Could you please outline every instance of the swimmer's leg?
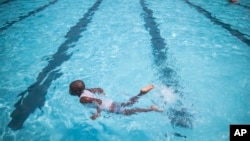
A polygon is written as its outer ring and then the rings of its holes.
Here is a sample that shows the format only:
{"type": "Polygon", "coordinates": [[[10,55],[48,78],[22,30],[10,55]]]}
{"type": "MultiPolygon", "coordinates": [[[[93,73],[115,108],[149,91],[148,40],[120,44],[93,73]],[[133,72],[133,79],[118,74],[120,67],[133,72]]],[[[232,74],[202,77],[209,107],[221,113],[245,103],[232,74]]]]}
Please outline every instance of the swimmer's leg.
{"type": "Polygon", "coordinates": [[[138,108],[128,109],[124,109],[124,115],[131,115],[136,113],[147,112],[155,111],[158,112],[163,112],[163,111],[158,109],[155,105],[150,106],[152,107],[146,109],[144,108],[138,108]]]}
{"type": "Polygon", "coordinates": [[[150,84],[151,85],[146,86],[141,89],[139,94],[131,98],[130,98],[128,102],[120,104],[124,107],[127,106],[130,106],[134,104],[140,97],[141,96],[145,95],[145,94],[154,88],[154,85],[150,84]]]}

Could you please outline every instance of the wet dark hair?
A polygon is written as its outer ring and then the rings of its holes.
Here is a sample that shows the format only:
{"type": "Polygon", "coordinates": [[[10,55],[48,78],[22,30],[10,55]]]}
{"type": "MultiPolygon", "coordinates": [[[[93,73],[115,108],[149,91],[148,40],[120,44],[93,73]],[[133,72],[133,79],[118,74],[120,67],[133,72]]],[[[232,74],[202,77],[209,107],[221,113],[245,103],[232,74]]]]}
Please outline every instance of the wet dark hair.
{"type": "Polygon", "coordinates": [[[85,85],[83,81],[81,80],[76,80],[72,82],[71,83],[69,86],[69,93],[74,96],[78,95],[79,96],[83,91],[84,89],[85,91],[85,85]]]}

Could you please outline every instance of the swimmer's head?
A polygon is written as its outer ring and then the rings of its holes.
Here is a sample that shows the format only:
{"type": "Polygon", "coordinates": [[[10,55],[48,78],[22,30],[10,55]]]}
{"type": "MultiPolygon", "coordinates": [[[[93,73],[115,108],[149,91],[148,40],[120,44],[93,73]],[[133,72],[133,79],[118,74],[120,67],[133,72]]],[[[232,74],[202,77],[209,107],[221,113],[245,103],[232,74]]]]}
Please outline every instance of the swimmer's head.
{"type": "Polygon", "coordinates": [[[83,81],[81,80],[76,80],[72,82],[71,83],[69,86],[69,93],[74,96],[80,96],[85,88],[85,85],[83,81]]]}

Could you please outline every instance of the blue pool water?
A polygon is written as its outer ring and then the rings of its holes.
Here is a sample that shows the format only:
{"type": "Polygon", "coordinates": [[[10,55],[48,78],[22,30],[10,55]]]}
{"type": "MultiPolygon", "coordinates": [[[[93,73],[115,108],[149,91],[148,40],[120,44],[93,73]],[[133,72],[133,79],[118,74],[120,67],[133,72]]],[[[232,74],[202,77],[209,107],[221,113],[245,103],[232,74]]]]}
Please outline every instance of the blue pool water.
{"type": "Polygon", "coordinates": [[[181,0],[171,1],[149,0],[76,0],[72,1],[68,0],[0,0],[0,7],[0,92],[0,141],[76,141],[80,140],[87,141],[133,141],[138,140],[153,141],[179,141],[183,140],[198,141],[229,141],[229,124],[250,124],[250,26],[249,1],[243,0],[235,4],[230,4],[226,1],[209,1],[181,0]],[[102,87],[105,91],[107,97],[119,102],[123,102],[138,93],[140,88],[150,83],[155,84],[155,89],[141,98],[133,107],[147,107],[154,104],[165,111],[162,113],[142,113],[130,116],[117,115],[103,112],[101,117],[94,121],[89,118],[93,110],[83,106],[79,103],[79,99],[68,94],[68,84],[75,79],[83,79],[88,87],[102,87]]]}

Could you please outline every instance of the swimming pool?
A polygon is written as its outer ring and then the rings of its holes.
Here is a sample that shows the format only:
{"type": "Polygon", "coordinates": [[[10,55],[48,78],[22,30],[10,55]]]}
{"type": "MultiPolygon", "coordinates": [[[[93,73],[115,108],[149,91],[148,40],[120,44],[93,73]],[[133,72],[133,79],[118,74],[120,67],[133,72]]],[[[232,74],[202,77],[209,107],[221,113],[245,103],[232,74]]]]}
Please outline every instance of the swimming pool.
{"type": "Polygon", "coordinates": [[[94,0],[88,1],[76,0],[72,2],[68,0],[40,0],[23,2],[22,0],[7,0],[0,3],[1,25],[0,29],[1,85],[0,108],[1,113],[0,132],[0,140],[6,141],[49,140],[63,140],[67,141],[82,140],[103,140],[114,141],[125,140],[130,141],[139,140],[175,140],[209,141],[229,139],[229,124],[250,124],[249,102],[250,96],[250,46],[249,7],[250,3],[246,0],[242,0],[237,4],[229,4],[225,1],[208,1],[182,0],[174,1],[140,0],[94,0]],[[92,110],[82,106],[77,99],[68,94],[68,84],[75,79],[83,79],[88,87],[101,87],[106,91],[106,96],[121,102],[125,101],[137,93],[142,86],[152,83],[156,86],[155,90],[141,98],[135,106],[144,107],[155,104],[166,111],[162,113],[144,113],[131,116],[127,116],[105,113],[95,121],[89,119],[92,110]]]}

